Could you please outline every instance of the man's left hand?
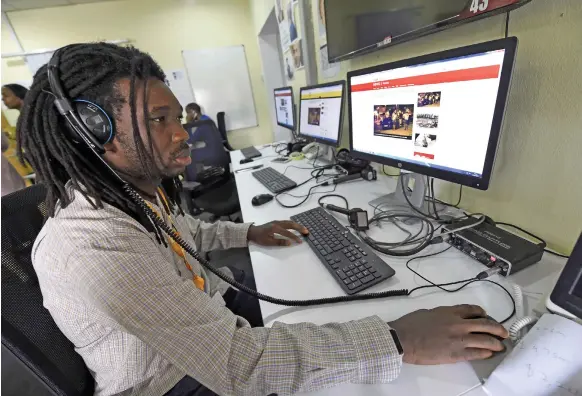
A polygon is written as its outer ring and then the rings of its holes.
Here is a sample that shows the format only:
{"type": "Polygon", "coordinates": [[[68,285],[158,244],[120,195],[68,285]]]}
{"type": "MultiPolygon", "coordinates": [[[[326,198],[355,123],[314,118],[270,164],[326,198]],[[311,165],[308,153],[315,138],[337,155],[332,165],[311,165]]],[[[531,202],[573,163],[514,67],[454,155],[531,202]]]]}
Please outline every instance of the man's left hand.
{"type": "Polygon", "coordinates": [[[304,235],[309,233],[307,229],[303,226],[291,221],[275,221],[259,226],[255,226],[253,225],[249,228],[247,237],[249,241],[265,246],[287,246],[291,245],[291,241],[298,243],[302,242],[301,237],[289,230],[294,230],[304,235]],[[277,238],[276,235],[281,236],[285,238],[277,238]]]}

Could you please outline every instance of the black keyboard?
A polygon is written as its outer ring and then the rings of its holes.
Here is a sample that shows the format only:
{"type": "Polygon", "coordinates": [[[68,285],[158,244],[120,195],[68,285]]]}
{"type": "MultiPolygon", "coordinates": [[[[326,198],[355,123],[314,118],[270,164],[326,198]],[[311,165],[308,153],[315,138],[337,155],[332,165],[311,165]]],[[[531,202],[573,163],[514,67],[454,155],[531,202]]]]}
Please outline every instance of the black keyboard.
{"type": "Polygon", "coordinates": [[[394,275],[395,271],[381,259],[367,246],[356,238],[330,214],[320,207],[299,214],[291,217],[292,220],[306,227],[310,232],[306,239],[319,258],[347,294],[353,294],[366,289],[394,275]]]}
{"type": "Polygon", "coordinates": [[[255,178],[262,184],[266,187],[273,193],[277,194],[288,190],[296,187],[297,183],[287,177],[274,169],[270,167],[267,167],[252,173],[255,178]]]}
{"type": "Polygon", "coordinates": [[[244,159],[250,159],[262,156],[258,149],[257,150],[254,146],[250,146],[242,149],[241,150],[242,155],[246,158],[244,159]]]}

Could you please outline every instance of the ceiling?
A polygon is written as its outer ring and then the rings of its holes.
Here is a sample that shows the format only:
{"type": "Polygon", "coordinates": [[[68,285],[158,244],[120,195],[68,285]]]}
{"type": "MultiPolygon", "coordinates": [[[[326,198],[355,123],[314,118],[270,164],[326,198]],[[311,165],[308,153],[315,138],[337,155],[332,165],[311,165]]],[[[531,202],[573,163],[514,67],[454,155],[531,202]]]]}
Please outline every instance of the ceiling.
{"type": "Polygon", "coordinates": [[[104,1],[116,1],[114,0],[1,0],[1,11],[6,12],[31,9],[44,8],[69,5],[90,3],[104,1]]]}

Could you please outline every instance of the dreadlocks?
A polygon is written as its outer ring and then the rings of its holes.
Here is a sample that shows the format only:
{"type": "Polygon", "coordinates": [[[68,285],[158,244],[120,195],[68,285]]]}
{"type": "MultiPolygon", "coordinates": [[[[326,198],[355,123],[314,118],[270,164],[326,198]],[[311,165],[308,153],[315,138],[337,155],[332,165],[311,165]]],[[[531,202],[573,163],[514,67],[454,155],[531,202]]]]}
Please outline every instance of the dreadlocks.
{"type": "MultiPolygon", "coordinates": [[[[40,182],[46,184],[48,216],[54,216],[57,203],[62,207],[68,206],[73,198],[66,190],[66,183],[82,193],[95,208],[102,208],[104,202],[114,206],[144,223],[143,216],[133,202],[93,155],[88,154],[87,148],[71,139],[70,129],[55,107],[45,65],[38,70],[28,93],[17,125],[18,135],[18,149],[21,160],[26,159],[31,163],[40,182]]],[[[133,47],[123,47],[106,43],[71,44],[59,50],[59,73],[62,86],[70,99],[82,99],[90,101],[102,107],[116,123],[125,99],[118,91],[116,83],[122,78],[130,79],[130,90],[129,101],[136,151],[143,169],[149,172],[153,154],[153,145],[149,124],[145,122],[148,139],[148,148],[140,137],[137,114],[136,83],[147,84],[147,80],[153,78],[165,81],[165,75],[157,63],[148,55],[133,47]]],[[[163,180],[163,185],[172,207],[179,207],[179,190],[181,186],[178,178],[163,180]]],[[[143,92],[144,117],[148,118],[146,88],[143,92]]],[[[145,221],[144,226],[151,230],[151,223],[145,221]]],[[[156,227],[158,240],[161,235],[156,227]]]]}

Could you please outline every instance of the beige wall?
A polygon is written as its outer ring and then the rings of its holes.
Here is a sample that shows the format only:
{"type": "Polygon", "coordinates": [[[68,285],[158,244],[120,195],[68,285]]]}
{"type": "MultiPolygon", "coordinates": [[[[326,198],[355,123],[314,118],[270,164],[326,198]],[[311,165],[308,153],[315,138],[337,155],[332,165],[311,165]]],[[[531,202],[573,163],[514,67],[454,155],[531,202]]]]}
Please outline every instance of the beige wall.
{"type": "MultiPolygon", "coordinates": [[[[579,74],[582,69],[582,0],[534,0],[529,4],[511,13],[509,32],[520,40],[512,88],[508,103],[506,117],[491,186],[487,192],[468,188],[464,189],[462,206],[468,210],[487,213],[496,220],[517,224],[546,239],[551,247],[569,253],[582,228],[582,162],[580,153],[582,149],[582,79],[579,74]]],[[[442,32],[351,60],[342,62],[342,73],[338,78],[345,78],[347,71],[437,51],[499,38],[504,34],[505,16],[498,16],[442,32]]],[[[442,199],[454,200],[459,187],[450,185],[443,188],[442,199]]],[[[343,145],[348,146],[347,119],[344,123],[343,145]]],[[[313,19],[317,21],[317,1],[312,1],[313,19]]]]}
{"type": "MultiPolygon", "coordinates": [[[[164,69],[183,68],[181,50],[227,46],[243,44],[245,48],[259,123],[259,127],[233,131],[228,134],[233,146],[240,147],[272,141],[272,132],[264,86],[261,75],[261,65],[256,36],[248,0],[126,0],[14,12],[9,11],[8,15],[25,50],[59,47],[74,42],[105,40],[129,39],[133,45],[151,54],[164,69]]],[[[31,79],[30,73],[21,59],[2,60],[2,83],[31,79]]],[[[2,52],[19,51],[3,25],[2,30],[2,52]]]]}

